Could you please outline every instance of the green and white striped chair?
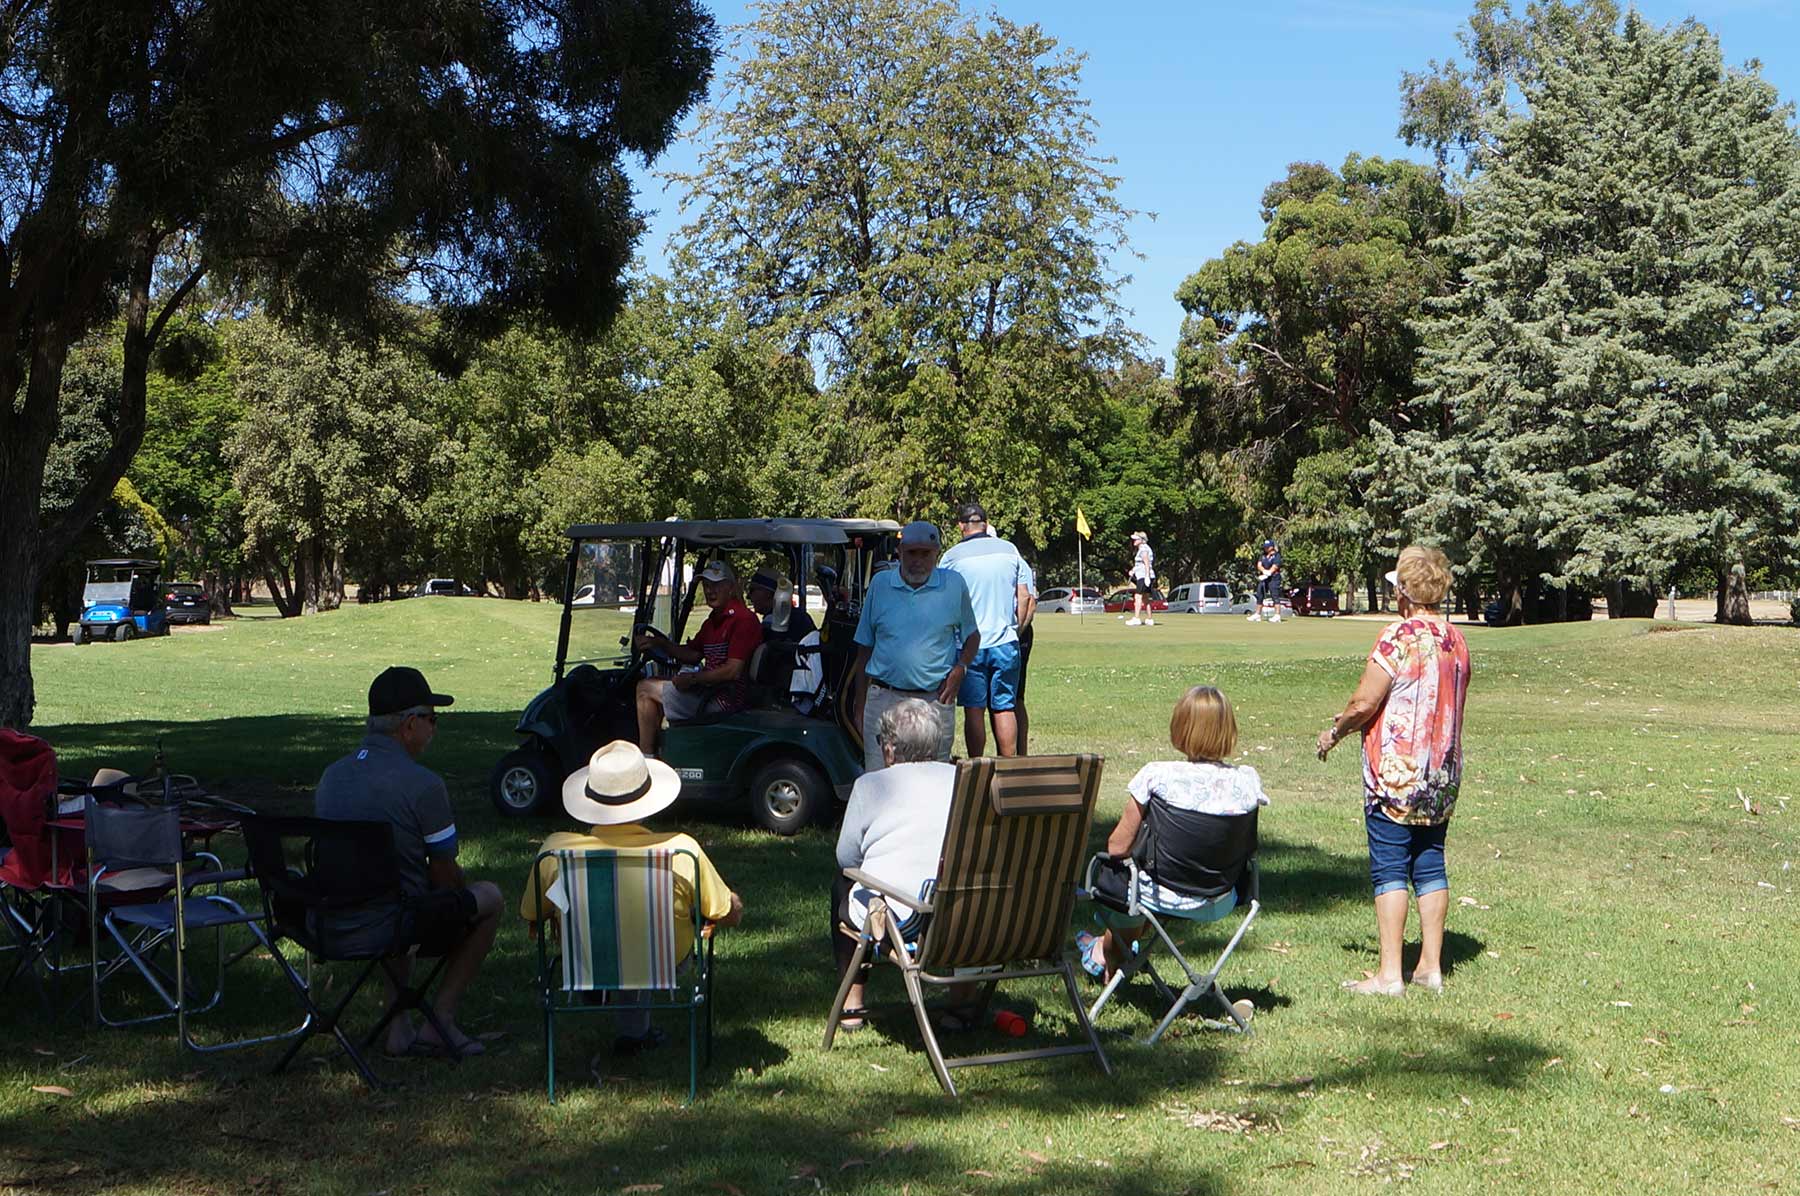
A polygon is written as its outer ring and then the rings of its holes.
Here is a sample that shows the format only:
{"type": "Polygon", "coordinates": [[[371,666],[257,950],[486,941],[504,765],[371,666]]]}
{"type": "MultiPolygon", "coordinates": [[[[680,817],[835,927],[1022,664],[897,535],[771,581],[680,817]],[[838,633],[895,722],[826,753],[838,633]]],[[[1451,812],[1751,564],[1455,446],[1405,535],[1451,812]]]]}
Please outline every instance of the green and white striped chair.
{"type": "Polygon", "coordinates": [[[699,875],[699,860],[686,849],[635,851],[585,849],[542,852],[534,864],[532,884],[541,886],[544,860],[554,860],[557,874],[547,890],[539,889],[540,906],[557,910],[555,943],[548,928],[538,936],[539,982],[544,1021],[548,1098],[555,1103],[555,1018],[569,1014],[614,1013],[623,1010],[687,1010],[689,1023],[690,1102],[695,1098],[700,1047],[699,1018],[704,1011],[706,1059],[710,1062],[712,1038],[711,985],[713,972],[712,937],[706,932],[697,895],[691,899],[694,950],[683,958],[677,956],[676,888],[692,883],[676,871],[676,857],[688,857],[690,877],[699,875]],[[587,1000],[586,993],[646,992],[647,999],[603,1004],[587,1000]]]}
{"type": "Polygon", "coordinates": [[[878,941],[891,948],[876,954],[899,967],[935,1074],[947,1095],[957,1095],[950,1069],[1089,1053],[1106,1075],[1112,1070],[1081,1001],[1068,945],[1068,929],[1104,763],[1100,755],[1076,755],[961,760],[935,886],[928,903],[896,890],[859,869],[845,869],[846,876],[876,893],[851,967],[845,971],[825,1032],[824,1048],[831,1047],[852,980],[878,941]],[[1086,1043],[945,1059],[925,1005],[923,985],[945,986],[969,980],[976,968],[982,985],[976,1016],[979,1021],[998,981],[1041,976],[1061,976],[1071,1011],[1086,1043]],[[883,896],[904,902],[931,917],[914,951],[903,940],[883,896]]]}

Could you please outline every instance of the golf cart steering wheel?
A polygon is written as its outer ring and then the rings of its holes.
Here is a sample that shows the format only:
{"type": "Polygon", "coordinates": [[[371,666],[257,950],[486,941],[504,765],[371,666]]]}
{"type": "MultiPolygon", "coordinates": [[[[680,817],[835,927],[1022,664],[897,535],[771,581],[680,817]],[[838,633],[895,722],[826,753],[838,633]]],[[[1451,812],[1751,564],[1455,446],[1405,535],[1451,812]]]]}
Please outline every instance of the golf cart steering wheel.
{"type": "Polygon", "coordinates": [[[665,646],[669,643],[668,635],[651,625],[642,623],[634,625],[632,639],[634,648],[637,636],[642,633],[648,633],[660,642],[642,650],[639,661],[639,672],[644,660],[654,661],[671,669],[676,668],[676,662],[665,646]]]}

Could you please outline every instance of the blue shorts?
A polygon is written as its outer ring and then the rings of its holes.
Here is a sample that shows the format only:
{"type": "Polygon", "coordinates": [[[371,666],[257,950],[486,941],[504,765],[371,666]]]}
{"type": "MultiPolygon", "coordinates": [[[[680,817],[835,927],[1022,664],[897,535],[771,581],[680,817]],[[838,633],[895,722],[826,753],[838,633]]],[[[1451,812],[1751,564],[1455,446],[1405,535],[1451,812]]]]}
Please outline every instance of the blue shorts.
{"type": "Polygon", "coordinates": [[[980,649],[966,673],[958,693],[958,706],[980,708],[1003,712],[1015,710],[1021,678],[1021,650],[1015,641],[980,649]]]}
{"type": "Polygon", "coordinates": [[[1433,826],[1406,825],[1395,822],[1380,812],[1366,813],[1371,880],[1376,897],[1392,891],[1405,891],[1409,886],[1420,896],[1448,888],[1444,852],[1447,823],[1433,826]]]}

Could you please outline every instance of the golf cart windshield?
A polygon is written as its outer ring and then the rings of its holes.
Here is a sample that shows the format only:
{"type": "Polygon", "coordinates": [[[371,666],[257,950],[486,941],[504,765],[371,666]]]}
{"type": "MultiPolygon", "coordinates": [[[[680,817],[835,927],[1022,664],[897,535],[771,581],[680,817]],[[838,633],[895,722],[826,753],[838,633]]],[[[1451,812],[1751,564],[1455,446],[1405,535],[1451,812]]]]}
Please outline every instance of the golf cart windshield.
{"type": "Polygon", "coordinates": [[[126,605],[131,597],[132,583],[128,581],[107,581],[105,582],[89,582],[85,587],[83,593],[83,606],[108,605],[126,605]]]}
{"type": "Polygon", "coordinates": [[[629,638],[640,600],[651,545],[642,540],[577,540],[572,555],[573,582],[569,602],[569,635],[566,664],[592,663],[602,668],[626,662],[630,657],[629,638]]]}

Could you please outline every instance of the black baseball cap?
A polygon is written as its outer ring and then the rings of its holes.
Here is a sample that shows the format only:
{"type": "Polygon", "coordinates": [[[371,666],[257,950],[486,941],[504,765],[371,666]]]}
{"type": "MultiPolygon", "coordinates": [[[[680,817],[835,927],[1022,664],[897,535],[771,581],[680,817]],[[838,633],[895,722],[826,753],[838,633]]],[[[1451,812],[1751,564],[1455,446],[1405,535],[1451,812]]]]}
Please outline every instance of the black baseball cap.
{"type": "Polygon", "coordinates": [[[386,668],[371,684],[368,695],[370,716],[386,715],[421,706],[451,706],[455,700],[451,696],[434,693],[419,670],[404,665],[386,668]]]}
{"type": "Polygon", "coordinates": [[[966,502],[959,507],[956,514],[957,522],[962,523],[975,521],[988,522],[988,516],[983,506],[978,502],[966,502]]]}

